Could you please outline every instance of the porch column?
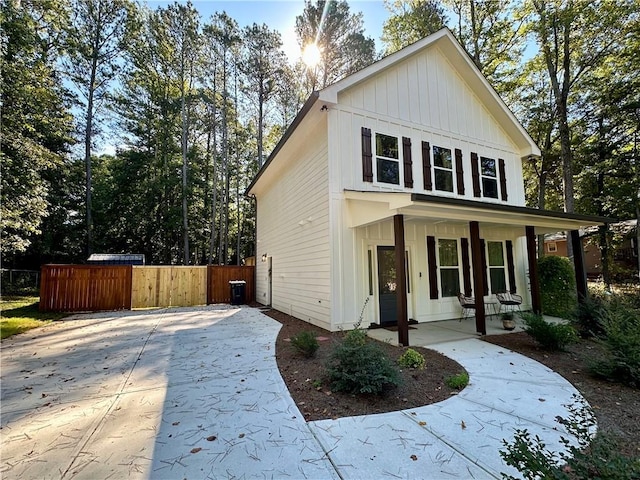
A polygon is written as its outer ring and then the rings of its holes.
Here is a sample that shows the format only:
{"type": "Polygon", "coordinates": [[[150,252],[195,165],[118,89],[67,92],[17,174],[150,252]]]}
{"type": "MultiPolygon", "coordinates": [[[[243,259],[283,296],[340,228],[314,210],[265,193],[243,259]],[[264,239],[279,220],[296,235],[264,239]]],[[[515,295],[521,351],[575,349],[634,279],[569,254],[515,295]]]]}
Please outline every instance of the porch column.
{"type": "Polygon", "coordinates": [[[536,243],[535,228],[532,226],[525,226],[529,272],[530,284],[531,288],[532,308],[533,312],[538,314],[542,313],[540,288],[537,267],[537,254],[536,243]]]}
{"type": "Polygon", "coordinates": [[[396,282],[397,323],[398,331],[398,342],[404,346],[409,346],[409,330],[408,325],[407,302],[406,276],[405,267],[405,248],[404,225],[403,215],[399,214],[394,216],[394,234],[395,256],[396,282]]]}
{"type": "Polygon", "coordinates": [[[584,260],[584,253],[582,244],[578,230],[573,230],[570,232],[574,258],[573,256],[578,302],[582,303],[586,300],[588,293],[586,272],[584,260]]]}
{"type": "Polygon", "coordinates": [[[470,221],[470,239],[472,256],[473,272],[473,290],[475,301],[475,309],[476,331],[482,335],[486,335],[486,323],[484,303],[484,280],[482,256],[482,248],[480,239],[479,224],[477,221],[470,221]]]}

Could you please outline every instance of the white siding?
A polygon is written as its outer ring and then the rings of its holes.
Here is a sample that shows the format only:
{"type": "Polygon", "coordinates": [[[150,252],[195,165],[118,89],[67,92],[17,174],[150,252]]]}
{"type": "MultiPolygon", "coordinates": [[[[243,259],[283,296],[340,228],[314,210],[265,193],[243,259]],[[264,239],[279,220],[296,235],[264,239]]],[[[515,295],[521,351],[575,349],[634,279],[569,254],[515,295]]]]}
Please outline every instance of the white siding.
{"type": "Polygon", "coordinates": [[[259,261],[265,252],[272,260],[272,305],[275,309],[330,330],[330,302],[328,176],[327,144],[325,135],[305,135],[299,147],[280,153],[286,158],[279,158],[286,166],[272,183],[257,198],[257,226],[258,230],[257,263],[257,284],[256,297],[258,302],[267,303],[268,263],[259,261]]]}
{"type": "Polygon", "coordinates": [[[525,205],[521,160],[515,144],[438,48],[432,46],[367,80],[340,93],[335,118],[343,173],[338,188],[371,191],[397,190],[424,193],[515,205],[525,205]],[[405,189],[402,180],[399,186],[373,183],[362,181],[361,150],[361,130],[363,126],[380,133],[409,137],[412,142],[413,175],[414,189],[405,189]],[[440,146],[462,149],[465,186],[465,196],[435,191],[424,191],[423,184],[421,141],[440,146]],[[491,158],[505,160],[508,200],[474,198],[471,171],[471,152],[491,158]]]}
{"type": "MultiPolygon", "coordinates": [[[[461,313],[457,297],[450,297],[434,299],[429,299],[429,279],[427,257],[426,236],[433,236],[437,239],[452,239],[469,238],[468,223],[457,222],[441,223],[432,223],[421,220],[405,220],[405,241],[410,258],[410,272],[411,293],[408,300],[408,309],[409,317],[421,322],[458,318],[461,313]]],[[[379,322],[378,315],[376,246],[394,246],[393,219],[369,226],[353,229],[353,243],[356,247],[357,266],[355,268],[354,282],[347,290],[352,289],[361,309],[363,299],[369,298],[368,285],[368,273],[367,250],[373,249],[373,262],[374,294],[370,298],[365,313],[363,326],[379,322]]],[[[524,229],[498,228],[484,228],[481,225],[480,234],[485,241],[499,241],[512,240],[514,249],[514,261],[517,291],[523,296],[524,302],[523,308],[529,308],[530,298],[529,286],[525,283],[527,270],[526,249],[521,237],[524,229]]],[[[351,318],[352,313],[348,314],[345,306],[345,318],[351,318]]],[[[461,274],[460,278],[462,291],[462,266],[460,266],[461,274]]],[[[491,294],[486,300],[494,300],[491,294]]],[[[349,324],[345,323],[344,328],[350,328],[349,324]]]]}

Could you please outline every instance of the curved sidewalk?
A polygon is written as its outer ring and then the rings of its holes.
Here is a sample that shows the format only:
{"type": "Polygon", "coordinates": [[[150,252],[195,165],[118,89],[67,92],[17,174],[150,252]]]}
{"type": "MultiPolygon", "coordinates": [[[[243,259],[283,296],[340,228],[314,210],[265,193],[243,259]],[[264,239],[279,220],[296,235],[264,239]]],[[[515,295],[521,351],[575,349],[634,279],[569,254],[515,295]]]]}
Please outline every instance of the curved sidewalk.
{"type": "Polygon", "coordinates": [[[567,413],[564,407],[577,391],[561,377],[535,361],[475,339],[429,346],[460,362],[470,373],[471,383],[461,394],[441,403],[399,412],[306,423],[290,396],[276,366],[274,342],[281,325],[254,308],[202,307],[81,315],[1,342],[2,459],[0,474],[5,478],[139,478],[143,479],[224,478],[500,478],[500,472],[517,473],[503,465],[499,455],[503,439],[511,439],[516,427],[540,436],[550,448],[559,448],[560,425],[554,419],[567,413]]]}

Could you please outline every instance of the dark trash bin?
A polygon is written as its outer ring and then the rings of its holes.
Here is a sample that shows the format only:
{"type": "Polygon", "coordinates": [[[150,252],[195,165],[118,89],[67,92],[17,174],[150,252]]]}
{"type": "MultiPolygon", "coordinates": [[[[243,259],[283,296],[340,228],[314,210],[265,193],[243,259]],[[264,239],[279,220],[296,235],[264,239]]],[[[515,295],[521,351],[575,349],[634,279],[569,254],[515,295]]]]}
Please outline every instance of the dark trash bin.
{"type": "Polygon", "coordinates": [[[245,296],[246,282],[242,280],[229,281],[231,292],[231,305],[240,305],[245,304],[245,296]]]}

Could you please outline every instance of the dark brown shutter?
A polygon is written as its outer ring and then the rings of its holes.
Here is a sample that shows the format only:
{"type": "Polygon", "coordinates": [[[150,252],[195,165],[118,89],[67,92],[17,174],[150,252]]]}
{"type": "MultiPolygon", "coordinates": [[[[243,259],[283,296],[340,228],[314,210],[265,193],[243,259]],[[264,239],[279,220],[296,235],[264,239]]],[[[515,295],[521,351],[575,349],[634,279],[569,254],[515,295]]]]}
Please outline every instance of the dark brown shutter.
{"type": "Polygon", "coordinates": [[[474,197],[481,197],[480,177],[479,168],[478,157],[477,153],[471,152],[471,163],[473,186],[473,191],[474,197]]]}
{"type": "Polygon", "coordinates": [[[372,152],[372,145],[371,130],[363,126],[361,130],[362,134],[362,159],[363,177],[363,181],[368,182],[373,182],[372,152]]]}
{"type": "Polygon", "coordinates": [[[487,272],[486,246],[484,239],[480,239],[481,247],[481,258],[483,273],[482,271],[484,282],[484,290],[483,295],[485,296],[489,294],[489,286],[487,272]]]}
{"type": "Polygon", "coordinates": [[[472,296],[471,272],[469,250],[469,242],[467,238],[461,238],[462,267],[463,271],[464,294],[467,296],[472,296]]]}
{"type": "Polygon", "coordinates": [[[507,263],[509,283],[509,291],[512,293],[517,293],[516,285],[515,272],[514,260],[513,253],[513,246],[512,241],[508,240],[506,242],[506,247],[507,263]]]}
{"type": "Polygon", "coordinates": [[[455,149],[456,168],[457,186],[457,191],[458,195],[465,195],[464,179],[463,164],[463,160],[462,151],[459,149],[455,149]]]}
{"type": "Polygon", "coordinates": [[[430,299],[437,299],[439,296],[437,285],[437,271],[436,256],[435,241],[435,237],[431,236],[427,236],[427,246],[429,278],[429,283],[430,299]]]}
{"type": "Polygon", "coordinates": [[[407,188],[413,188],[412,162],[411,143],[411,139],[407,137],[402,137],[403,149],[404,178],[404,186],[407,188]]]}
{"type": "Polygon", "coordinates": [[[430,148],[429,142],[422,141],[422,155],[423,173],[424,189],[430,191],[432,190],[431,161],[430,148]]]}
{"type": "Polygon", "coordinates": [[[500,183],[501,197],[503,201],[507,201],[508,196],[507,193],[506,184],[505,163],[504,159],[499,159],[499,171],[500,183]]]}

